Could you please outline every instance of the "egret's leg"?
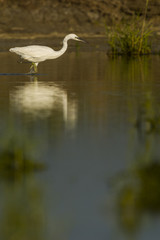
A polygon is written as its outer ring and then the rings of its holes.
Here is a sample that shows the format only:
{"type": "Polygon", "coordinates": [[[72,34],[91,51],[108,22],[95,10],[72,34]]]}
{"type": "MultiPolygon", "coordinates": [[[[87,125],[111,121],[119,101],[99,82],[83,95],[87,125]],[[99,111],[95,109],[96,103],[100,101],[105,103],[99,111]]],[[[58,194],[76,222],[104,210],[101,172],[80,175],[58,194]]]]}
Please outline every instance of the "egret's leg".
{"type": "Polygon", "coordinates": [[[34,72],[37,73],[38,71],[37,66],[34,62],[33,64],[34,68],[34,72]]]}
{"type": "Polygon", "coordinates": [[[30,63],[21,57],[16,61],[19,63],[30,63]]]}
{"type": "Polygon", "coordinates": [[[38,72],[37,67],[37,65],[36,64],[32,62],[32,64],[30,68],[30,72],[28,73],[34,74],[38,72]]]}
{"type": "Polygon", "coordinates": [[[34,72],[34,67],[33,62],[30,68],[30,72],[29,73],[33,74],[34,72]]]}
{"type": "Polygon", "coordinates": [[[23,60],[21,56],[17,61],[19,63],[23,63],[23,60]]]}

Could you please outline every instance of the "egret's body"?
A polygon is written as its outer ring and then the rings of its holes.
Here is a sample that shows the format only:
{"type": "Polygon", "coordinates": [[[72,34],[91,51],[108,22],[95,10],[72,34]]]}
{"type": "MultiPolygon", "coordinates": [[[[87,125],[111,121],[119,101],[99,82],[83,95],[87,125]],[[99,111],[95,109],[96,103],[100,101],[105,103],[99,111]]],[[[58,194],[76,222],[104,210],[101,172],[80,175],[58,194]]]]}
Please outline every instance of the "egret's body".
{"type": "Polygon", "coordinates": [[[51,48],[46,46],[34,45],[22,47],[17,47],[9,49],[10,52],[13,52],[21,56],[21,58],[28,61],[32,63],[31,69],[30,73],[36,73],[37,71],[37,67],[40,62],[51,59],[55,59],[59,57],[64,54],[67,49],[68,45],[68,40],[73,39],[71,40],[82,41],[84,42],[84,40],[80,39],[77,35],[73,34],[68,34],[64,39],[62,48],[58,51],[56,51],[51,48]]]}

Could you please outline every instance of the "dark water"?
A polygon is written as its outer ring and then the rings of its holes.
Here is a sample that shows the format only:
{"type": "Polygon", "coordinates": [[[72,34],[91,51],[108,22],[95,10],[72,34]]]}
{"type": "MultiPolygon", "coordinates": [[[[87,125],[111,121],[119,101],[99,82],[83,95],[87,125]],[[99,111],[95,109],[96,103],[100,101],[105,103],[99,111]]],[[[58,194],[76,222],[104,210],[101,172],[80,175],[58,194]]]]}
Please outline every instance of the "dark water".
{"type": "Polygon", "coordinates": [[[160,56],[149,56],[129,59],[120,57],[114,59],[108,58],[104,52],[80,52],[68,52],[62,57],[54,61],[47,61],[39,65],[39,76],[26,76],[22,74],[29,70],[29,64],[17,64],[17,57],[13,54],[6,52],[0,53],[0,162],[0,239],[7,240],[79,240],[134,239],[138,240],[159,239],[160,229],[160,129],[160,56]]]}

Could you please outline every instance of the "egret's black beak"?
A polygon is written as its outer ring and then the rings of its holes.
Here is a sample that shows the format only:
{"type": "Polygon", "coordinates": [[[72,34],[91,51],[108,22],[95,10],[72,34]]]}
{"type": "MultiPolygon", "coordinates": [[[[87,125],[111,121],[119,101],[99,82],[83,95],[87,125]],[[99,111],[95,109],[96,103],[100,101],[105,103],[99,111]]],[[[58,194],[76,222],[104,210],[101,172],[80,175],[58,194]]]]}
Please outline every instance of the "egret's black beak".
{"type": "Polygon", "coordinates": [[[78,37],[77,36],[76,40],[86,43],[88,42],[83,39],[78,37]]]}

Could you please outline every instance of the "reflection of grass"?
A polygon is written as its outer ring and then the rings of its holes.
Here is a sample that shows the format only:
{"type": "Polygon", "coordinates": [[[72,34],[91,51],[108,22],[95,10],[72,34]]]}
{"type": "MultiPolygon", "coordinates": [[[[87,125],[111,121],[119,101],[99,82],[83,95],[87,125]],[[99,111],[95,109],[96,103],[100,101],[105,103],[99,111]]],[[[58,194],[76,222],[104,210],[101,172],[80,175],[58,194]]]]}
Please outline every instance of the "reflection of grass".
{"type": "Polygon", "coordinates": [[[131,20],[133,21],[126,22],[121,23],[111,28],[111,29],[107,27],[106,30],[108,43],[111,49],[111,54],[115,55],[119,54],[124,55],[138,55],[147,54],[151,52],[151,48],[149,42],[149,38],[151,34],[151,26],[148,24],[146,24],[146,16],[148,5],[149,0],[146,0],[145,12],[143,20],[142,21],[140,17],[135,17],[131,20]]]}
{"type": "Polygon", "coordinates": [[[36,163],[32,160],[27,158],[24,153],[22,149],[14,149],[14,151],[12,150],[7,150],[1,153],[0,156],[0,162],[1,162],[0,166],[0,170],[15,171],[19,171],[26,172],[34,170],[40,170],[44,168],[43,164],[37,163],[36,163]]]}
{"type": "Polygon", "coordinates": [[[5,184],[5,190],[1,199],[1,205],[3,202],[3,209],[1,212],[0,235],[1,239],[12,240],[40,240],[44,239],[44,223],[45,223],[44,219],[45,213],[43,209],[43,189],[42,185],[37,182],[33,175],[27,178],[23,178],[23,180],[14,182],[14,184],[5,184]]]}
{"type": "Polygon", "coordinates": [[[138,113],[135,125],[140,141],[140,142],[137,146],[137,137],[136,140],[136,145],[138,148],[138,155],[134,162],[134,166],[129,170],[122,175],[120,175],[115,183],[116,188],[115,197],[116,198],[115,203],[117,211],[119,222],[124,230],[131,233],[136,232],[142,221],[145,214],[153,215],[154,214],[160,214],[160,191],[159,187],[160,177],[160,161],[153,157],[156,140],[155,137],[160,129],[160,115],[157,109],[159,108],[154,100],[153,96],[149,93],[145,95],[145,99],[141,105],[138,113]]]}
{"type": "Polygon", "coordinates": [[[142,210],[146,210],[148,211],[157,213],[160,212],[160,190],[159,186],[160,180],[160,164],[156,162],[154,162],[142,168],[138,169],[137,174],[138,178],[140,181],[140,187],[138,196],[137,207],[142,210]]]}
{"type": "Polygon", "coordinates": [[[144,131],[142,132],[151,133],[157,131],[155,132],[160,132],[160,113],[158,110],[159,108],[153,100],[152,96],[148,93],[146,96],[145,102],[139,106],[139,109],[137,113],[137,118],[135,122],[135,126],[139,132],[144,131]]]}
{"type": "Polygon", "coordinates": [[[160,178],[160,163],[156,162],[153,162],[145,166],[142,166],[134,170],[130,175],[126,175],[123,180],[123,176],[121,180],[121,185],[116,196],[117,207],[119,216],[120,222],[125,230],[130,231],[134,231],[138,226],[142,216],[146,213],[153,213],[157,214],[160,213],[160,190],[159,186],[160,178]]]}
{"type": "Polygon", "coordinates": [[[41,163],[36,162],[32,159],[27,158],[26,154],[24,153],[23,149],[17,148],[13,148],[15,149],[7,149],[0,153],[0,171],[1,177],[8,178],[6,179],[14,178],[18,178],[22,175],[26,173],[30,173],[30,172],[43,170],[45,166],[41,163]]]}
{"type": "Polygon", "coordinates": [[[33,151],[35,147],[35,142],[34,140],[29,138],[28,134],[24,134],[26,133],[22,131],[17,133],[16,129],[15,129],[10,126],[11,128],[8,127],[8,132],[5,132],[5,135],[1,134],[0,163],[0,176],[3,178],[8,178],[6,179],[14,178],[18,179],[19,177],[32,172],[37,171],[43,170],[46,166],[44,164],[37,161],[33,153],[33,151]]]}
{"type": "Polygon", "coordinates": [[[136,210],[141,211],[146,211],[153,212],[157,213],[160,212],[160,190],[159,186],[160,178],[160,164],[156,162],[154,162],[147,165],[148,166],[141,167],[134,171],[131,177],[133,182],[129,181],[124,186],[120,194],[120,200],[119,202],[122,208],[124,209],[128,206],[136,208],[136,210]]]}

